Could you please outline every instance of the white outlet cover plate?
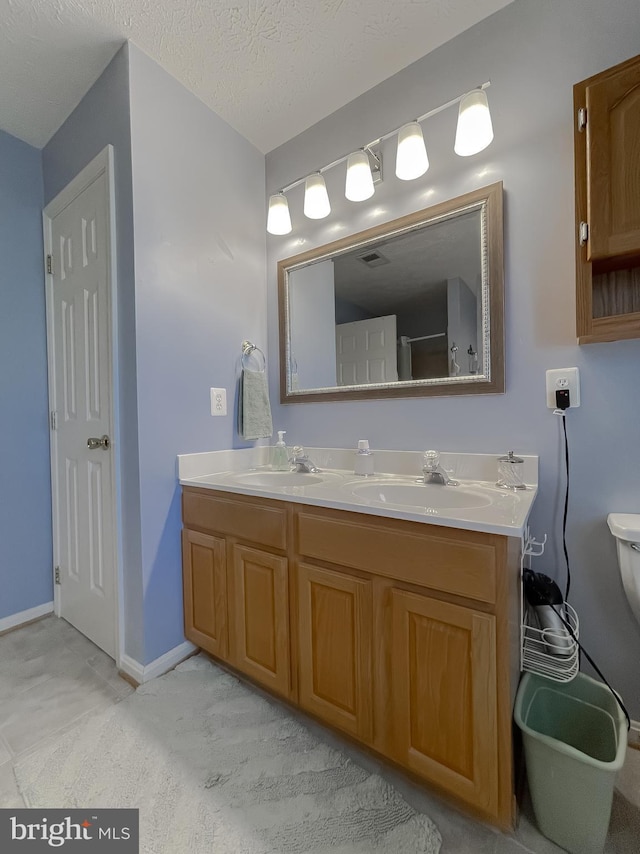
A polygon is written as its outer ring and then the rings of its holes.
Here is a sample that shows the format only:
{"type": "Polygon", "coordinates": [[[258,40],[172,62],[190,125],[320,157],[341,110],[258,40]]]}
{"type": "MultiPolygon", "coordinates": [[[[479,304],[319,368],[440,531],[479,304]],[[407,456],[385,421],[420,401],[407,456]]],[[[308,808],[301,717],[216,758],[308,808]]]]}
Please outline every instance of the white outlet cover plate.
{"type": "Polygon", "coordinates": [[[556,398],[556,390],[568,389],[570,397],[570,408],[575,408],[580,406],[580,388],[579,369],[575,367],[560,369],[551,369],[546,371],[546,391],[547,407],[551,409],[557,409],[556,398]]]}
{"type": "Polygon", "coordinates": [[[227,413],[227,407],[226,388],[210,388],[211,408],[211,416],[225,416],[227,413]]]}

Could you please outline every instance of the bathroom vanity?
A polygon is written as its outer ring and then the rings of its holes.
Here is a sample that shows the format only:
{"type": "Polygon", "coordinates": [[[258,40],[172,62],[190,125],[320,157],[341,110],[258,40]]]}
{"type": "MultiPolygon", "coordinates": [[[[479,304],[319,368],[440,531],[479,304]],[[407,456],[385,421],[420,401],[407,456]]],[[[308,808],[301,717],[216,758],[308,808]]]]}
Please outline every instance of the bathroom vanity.
{"type": "MultiPolygon", "coordinates": [[[[517,495],[496,491],[501,507],[492,523],[473,520],[475,509],[488,515],[487,504],[456,511],[416,506],[412,492],[386,493],[414,503],[380,508],[376,499],[390,486],[420,487],[407,474],[359,480],[345,469],[334,468],[315,480],[283,472],[280,481],[259,465],[251,471],[225,471],[196,475],[197,459],[215,455],[179,457],[183,490],[183,554],[185,634],[192,642],[263,687],[439,789],[477,815],[505,829],[513,824],[514,814],[511,710],[519,672],[519,571],[520,537],[536,488],[517,495]]],[[[468,488],[476,503],[485,495],[480,480],[468,488]]],[[[218,465],[228,465],[231,455],[255,452],[222,452],[218,465]]],[[[463,500],[443,492],[431,501],[463,500]]],[[[411,470],[414,455],[405,453],[404,468],[411,470]]]]}

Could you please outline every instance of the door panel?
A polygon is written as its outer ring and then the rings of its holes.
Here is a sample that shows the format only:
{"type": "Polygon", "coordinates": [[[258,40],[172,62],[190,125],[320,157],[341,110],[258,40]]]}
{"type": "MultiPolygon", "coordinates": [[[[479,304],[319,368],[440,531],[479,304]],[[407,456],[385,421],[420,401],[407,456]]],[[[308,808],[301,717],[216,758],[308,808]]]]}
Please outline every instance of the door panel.
{"type": "Polygon", "coordinates": [[[300,652],[299,669],[300,705],[326,721],[366,741],[372,741],[372,595],[371,582],[348,574],[300,564],[298,568],[299,600],[298,624],[300,652]]]}
{"type": "Polygon", "coordinates": [[[56,561],[60,570],[59,609],[62,616],[112,657],[116,654],[116,590],[111,447],[89,450],[86,443],[89,437],[109,436],[111,432],[111,371],[109,269],[108,188],[106,172],[102,173],[51,220],[51,239],[53,266],[51,291],[50,352],[52,360],[52,393],[57,417],[56,430],[52,433],[53,485],[56,509],[56,561]]]}
{"type": "Polygon", "coordinates": [[[392,667],[391,674],[394,732],[393,752],[398,761],[470,804],[495,814],[498,800],[497,740],[497,689],[495,667],[495,617],[428,597],[399,590],[392,590],[392,667]]]}
{"type": "Polygon", "coordinates": [[[246,546],[234,545],[232,562],[233,610],[231,621],[233,636],[232,663],[239,669],[277,693],[289,696],[291,689],[289,643],[288,563],[286,558],[246,546]]]}
{"type": "Polygon", "coordinates": [[[337,385],[345,385],[392,382],[398,380],[397,363],[397,348],[396,315],[389,315],[370,319],[336,325],[337,385]]]}
{"type": "Polygon", "coordinates": [[[228,654],[226,558],[226,545],[224,539],[183,529],[183,565],[185,636],[194,643],[219,658],[226,659],[228,654]]]}
{"type": "Polygon", "coordinates": [[[587,244],[589,261],[640,252],[640,62],[636,61],[616,74],[586,87],[587,123],[587,164],[589,239],[587,244]]]}

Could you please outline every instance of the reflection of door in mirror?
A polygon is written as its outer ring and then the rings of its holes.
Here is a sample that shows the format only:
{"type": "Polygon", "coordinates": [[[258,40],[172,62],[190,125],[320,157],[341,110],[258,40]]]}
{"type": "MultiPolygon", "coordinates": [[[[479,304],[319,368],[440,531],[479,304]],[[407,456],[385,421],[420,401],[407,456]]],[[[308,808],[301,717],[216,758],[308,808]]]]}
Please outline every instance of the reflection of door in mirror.
{"type": "Polygon", "coordinates": [[[395,314],[336,325],[336,344],[337,382],[339,386],[346,385],[394,382],[398,380],[396,342],[397,338],[395,314]]]}

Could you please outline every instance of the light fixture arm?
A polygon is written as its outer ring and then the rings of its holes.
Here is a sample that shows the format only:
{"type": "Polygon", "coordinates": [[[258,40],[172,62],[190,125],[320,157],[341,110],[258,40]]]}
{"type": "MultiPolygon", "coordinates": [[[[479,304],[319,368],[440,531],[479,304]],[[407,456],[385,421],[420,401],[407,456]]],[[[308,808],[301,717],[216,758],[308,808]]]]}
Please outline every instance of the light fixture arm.
{"type": "MultiPolygon", "coordinates": [[[[460,103],[470,92],[478,90],[486,90],[491,84],[490,80],[427,112],[412,121],[420,123],[460,103]]],[[[388,132],[360,147],[363,150],[375,161],[376,168],[380,168],[380,158],[372,150],[373,146],[378,146],[384,141],[398,133],[400,126],[388,132]]],[[[335,167],[347,161],[351,151],[320,168],[312,171],[322,174],[335,167]]],[[[304,176],[291,182],[280,189],[279,193],[284,194],[288,192],[299,185],[304,184],[309,173],[304,176]]]]}

